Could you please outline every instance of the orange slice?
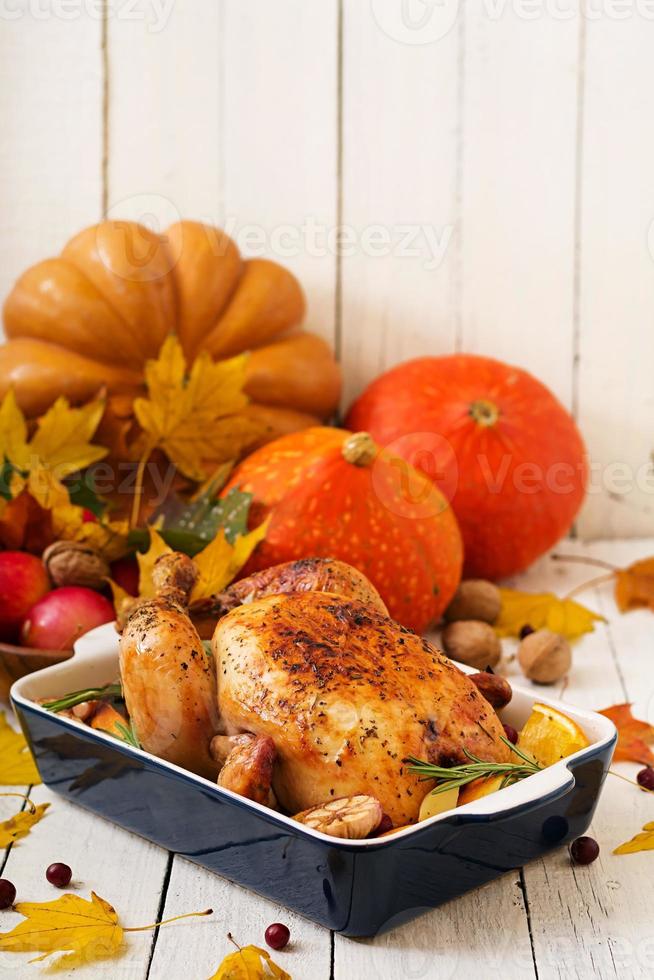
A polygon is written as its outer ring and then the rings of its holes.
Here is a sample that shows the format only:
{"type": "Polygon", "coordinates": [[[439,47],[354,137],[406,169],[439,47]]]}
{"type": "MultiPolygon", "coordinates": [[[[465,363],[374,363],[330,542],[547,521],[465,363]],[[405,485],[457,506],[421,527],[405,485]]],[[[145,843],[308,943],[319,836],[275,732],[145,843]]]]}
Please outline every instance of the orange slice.
{"type": "Polygon", "coordinates": [[[458,806],[461,806],[479,799],[500,789],[504,777],[502,775],[482,777],[471,782],[462,787],[459,794],[458,806]]]}
{"type": "Polygon", "coordinates": [[[541,703],[534,703],[531,714],[519,735],[518,748],[533,755],[542,766],[549,766],[589,745],[589,741],[582,729],[570,718],[557,710],[541,703]]]}

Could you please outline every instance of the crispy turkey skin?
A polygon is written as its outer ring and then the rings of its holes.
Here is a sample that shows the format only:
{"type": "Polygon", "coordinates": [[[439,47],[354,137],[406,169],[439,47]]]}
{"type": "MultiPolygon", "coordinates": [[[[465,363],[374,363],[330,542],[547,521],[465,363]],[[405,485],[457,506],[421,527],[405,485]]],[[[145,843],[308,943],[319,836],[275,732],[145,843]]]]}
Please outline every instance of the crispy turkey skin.
{"type": "Polygon", "coordinates": [[[367,794],[375,795],[396,826],[417,820],[421,800],[433,784],[408,775],[404,761],[409,754],[447,766],[465,761],[464,748],[486,760],[507,760],[510,751],[501,740],[502,725],[494,711],[467,676],[431,644],[394,622],[371,604],[336,594],[309,592],[265,597],[234,609],[219,622],[212,641],[217,671],[219,713],[228,733],[248,732],[272,738],[277,754],[272,786],[282,807],[293,813],[344,795],[367,794]]]}

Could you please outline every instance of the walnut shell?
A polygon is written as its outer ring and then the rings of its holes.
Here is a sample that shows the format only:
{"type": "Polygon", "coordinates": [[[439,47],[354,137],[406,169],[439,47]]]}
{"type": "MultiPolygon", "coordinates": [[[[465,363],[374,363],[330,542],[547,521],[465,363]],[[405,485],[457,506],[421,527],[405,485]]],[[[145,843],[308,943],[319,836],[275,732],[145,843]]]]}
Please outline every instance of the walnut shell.
{"type": "Polygon", "coordinates": [[[537,684],[552,684],[563,678],[569,670],[572,662],[571,648],[566,638],[549,630],[541,629],[530,634],[523,639],[518,650],[518,659],[525,676],[537,684]]]}
{"type": "Polygon", "coordinates": [[[501,608],[501,595],[497,586],[490,582],[482,579],[471,579],[461,582],[458,589],[445,612],[444,617],[447,622],[476,620],[488,623],[494,623],[498,616],[501,608]]]}
{"type": "Polygon", "coordinates": [[[110,573],[109,563],[89,545],[78,542],[60,540],[55,542],[48,547],[43,554],[42,559],[46,569],[52,581],[55,586],[80,586],[96,589],[101,589],[110,573]]]}
{"type": "Polygon", "coordinates": [[[492,627],[486,622],[468,620],[452,622],[442,631],[442,642],[446,652],[451,658],[470,666],[476,667],[482,670],[488,666],[493,667],[498,663],[501,657],[501,643],[492,627]]]}

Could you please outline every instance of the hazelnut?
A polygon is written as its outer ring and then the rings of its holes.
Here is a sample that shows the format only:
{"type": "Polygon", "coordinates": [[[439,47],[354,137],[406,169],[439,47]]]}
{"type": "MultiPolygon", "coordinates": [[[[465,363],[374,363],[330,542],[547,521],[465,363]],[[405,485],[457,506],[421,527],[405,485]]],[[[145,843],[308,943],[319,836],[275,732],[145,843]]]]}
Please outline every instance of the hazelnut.
{"type": "Polygon", "coordinates": [[[447,622],[475,620],[493,624],[500,613],[501,605],[501,595],[497,586],[488,581],[480,579],[471,579],[462,582],[445,612],[444,617],[447,622]]]}
{"type": "Polygon", "coordinates": [[[98,589],[102,587],[110,573],[109,565],[105,559],[89,545],[79,542],[61,540],[55,542],[48,547],[43,554],[42,559],[46,569],[55,587],[72,585],[98,589]]]}
{"type": "Polygon", "coordinates": [[[565,637],[545,629],[541,629],[530,634],[521,641],[518,651],[518,658],[521,668],[528,679],[540,684],[551,684],[563,678],[569,670],[572,662],[571,648],[565,637]]]}
{"type": "Polygon", "coordinates": [[[451,658],[467,665],[483,669],[488,666],[494,667],[501,659],[501,646],[500,641],[492,627],[485,622],[471,620],[451,622],[442,632],[442,641],[446,652],[451,658]]]}
{"type": "Polygon", "coordinates": [[[512,689],[510,683],[504,678],[491,672],[486,671],[470,675],[469,678],[476,686],[485,699],[497,710],[506,706],[512,700],[512,689]]]}

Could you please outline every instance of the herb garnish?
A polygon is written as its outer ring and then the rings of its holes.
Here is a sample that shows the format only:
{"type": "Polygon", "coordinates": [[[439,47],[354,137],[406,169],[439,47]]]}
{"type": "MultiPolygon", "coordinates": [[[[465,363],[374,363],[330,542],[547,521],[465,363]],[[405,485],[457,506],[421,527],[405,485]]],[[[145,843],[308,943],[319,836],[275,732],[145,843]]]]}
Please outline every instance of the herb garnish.
{"type": "Polygon", "coordinates": [[[463,750],[470,762],[449,768],[442,767],[413,757],[407,757],[406,762],[410,763],[408,770],[411,774],[418,775],[421,781],[436,779],[439,784],[431,791],[431,795],[436,795],[455,787],[459,788],[480,778],[502,775],[501,789],[542,770],[542,766],[500,735],[502,741],[521,759],[519,763],[498,763],[481,760],[466,749],[463,750]]]}

